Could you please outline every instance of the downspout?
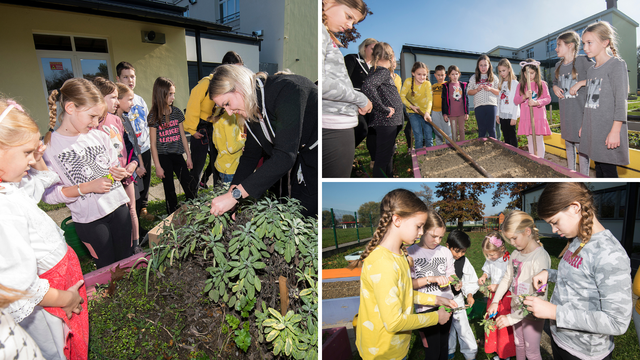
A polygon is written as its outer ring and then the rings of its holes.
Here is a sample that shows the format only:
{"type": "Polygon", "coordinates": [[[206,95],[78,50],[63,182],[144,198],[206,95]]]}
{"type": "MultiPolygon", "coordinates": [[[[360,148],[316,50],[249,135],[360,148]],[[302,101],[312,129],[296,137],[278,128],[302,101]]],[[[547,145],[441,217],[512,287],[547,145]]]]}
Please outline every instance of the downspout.
{"type": "Polygon", "coordinates": [[[202,57],[201,36],[200,29],[195,29],[196,52],[197,60],[197,77],[198,81],[203,78],[203,68],[202,57]]]}

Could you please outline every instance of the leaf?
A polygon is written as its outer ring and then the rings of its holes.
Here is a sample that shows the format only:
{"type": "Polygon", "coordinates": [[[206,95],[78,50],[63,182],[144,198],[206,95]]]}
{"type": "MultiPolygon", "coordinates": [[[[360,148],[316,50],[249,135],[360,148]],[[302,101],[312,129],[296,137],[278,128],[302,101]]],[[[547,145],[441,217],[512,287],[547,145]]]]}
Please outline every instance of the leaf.
{"type": "Polygon", "coordinates": [[[214,290],[209,293],[210,297],[213,301],[213,302],[217,303],[219,300],[219,294],[218,290],[214,290]]]}
{"type": "Polygon", "coordinates": [[[275,329],[273,330],[271,330],[267,335],[265,339],[268,342],[270,342],[274,340],[280,333],[281,332],[275,329]]]}
{"type": "Polygon", "coordinates": [[[236,336],[234,338],[235,344],[236,342],[237,347],[246,352],[251,343],[251,337],[249,333],[246,329],[241,329],[243,330],[237,330],[234,332],[236,336]]]}
{"type": "Polygon", "coordinates": [[[253,265],[254,269],[262,269],[266,268],[266,264],[262,262],[255,262],[253,265]]]}
{"type": "Polygon", "coordinates": [[[212,282],[208,282],[205,286],[204,291],[205,293],[209,291],[212,288],[213,284],[212,282]]]}
{"type": "Polygon", "coordinates": [[[276,310],[272,308],[268,308],[268,310],[277,320],[282,321],[284,320],[281,314],[276,310]]]}
{"type": "Polygon", "coordinates": [[[285,344],[284,349],[286,355],[290,357],[291,353],[293,346],[293,342],[290,337],[285,340],[285,344]]]}
{"type": "Polygon", "coordinates": [[[273,352],[276,356],[280,354],[282,351],[284,347],[284,342],[281,338],[277,338],[274,343],[274,348],[273,352]]]}
{"type": "Polygon", "coordinates": [[[276,324],[277,324],[277,321],[274,319],[266,319],[262,324],[263,327],[271,327],[276,324]]]}
{"type": "Polygon", "coordinates": [[[256,289],[256,291],[260,292],[261,290],[261,280],[256,276],[255,278],[254,285],[256,289]]]}

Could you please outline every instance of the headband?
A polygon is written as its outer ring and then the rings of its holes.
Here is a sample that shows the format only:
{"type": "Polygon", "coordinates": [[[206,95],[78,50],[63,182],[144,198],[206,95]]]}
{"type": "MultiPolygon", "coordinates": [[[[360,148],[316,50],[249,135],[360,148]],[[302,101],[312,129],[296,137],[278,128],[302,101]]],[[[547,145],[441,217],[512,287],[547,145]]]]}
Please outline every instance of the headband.
{"type": "Polygon", "coordinates": [[[13,100],[9,100],[8,99],[7,104],[9,104],[5,110],[0,114],[0,123],[2,122],[7,115],[11,110],[13,108],[14,108],[22,112],[24,112],[23,108],[13,100]]]}
{"type": "Polygon", "coordinates": [[[540,66],[540,62],[535,60],[531,62],[522,61],[519,65],[523,68],[528,65],[540,66]]]}
{"type": "Polygon", "coordinates": [[[502,240],[501,240],[494,236],[493,236],[489,238],[489,242],[497,247],[501,247],[503,244],[502,240]]]}

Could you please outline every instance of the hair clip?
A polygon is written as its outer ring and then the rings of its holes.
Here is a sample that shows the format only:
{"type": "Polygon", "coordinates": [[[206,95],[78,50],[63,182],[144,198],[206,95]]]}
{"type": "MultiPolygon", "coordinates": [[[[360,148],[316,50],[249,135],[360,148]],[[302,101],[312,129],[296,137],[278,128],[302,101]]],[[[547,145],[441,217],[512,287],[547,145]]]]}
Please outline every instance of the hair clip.
{"type": "Polygon", "coordinates": [[[496,246],[497,247],[501,247],[503,244],[502,240],[501,240],[494,236],[491,236],[489,239],[490,243],[496,246]]]}
{"type": "Polygon", "coordinates": [[[0,123],[1,123],[10,111],[14,108],[20,111],[20,112],[24,112],[23,108],[13,100],[8,100],[6,101],[8,105],[5,109],[0,115],[0,123]]]}

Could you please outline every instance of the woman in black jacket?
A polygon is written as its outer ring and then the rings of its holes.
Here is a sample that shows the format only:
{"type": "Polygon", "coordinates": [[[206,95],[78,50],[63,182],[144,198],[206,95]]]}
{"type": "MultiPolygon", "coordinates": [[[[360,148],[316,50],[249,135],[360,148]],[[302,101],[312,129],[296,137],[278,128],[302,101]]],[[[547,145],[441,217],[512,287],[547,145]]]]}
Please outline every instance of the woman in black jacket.
{"type": "MultiPolygon", "coordinates": [[[[367,38],[359,45],[357,54],[348,54],[344,56],[345,65],[354,89],[361,91],[361,87],[371,70],[372,52],[377,40],[371,38],[367,38]]],[[[358,116],[359,121],[358,126],[354,128],[355,142],[356,147],[367,137],[369,118],[370,114],[358,116]]],[[[370,160],[375,161],[375,157],[370,160]]]]}
{"type": "Polygon", "coordinates": [[[222,65],[217,67],[210,82],[209,93],[216,105],[224,108],[227,113],[234,114],[245,120],[246,144],[228,193],[217,197],[212,201],[211,214],[218,216],[234,208],[239,199],[251,196],[258,198],[277,181],[291,170],[291,197],[299,199],[305,208],[303,216],[317,216],[318,148],[317,120],[318,116],[318,101],[317,86],[305,77],[297,75],[273,75],[265,78],[255,74],[244,66],[232,65],[222,65]],[[265,157],[262,166],[257,167],[261,157],[265,157]]]}

